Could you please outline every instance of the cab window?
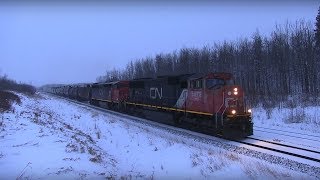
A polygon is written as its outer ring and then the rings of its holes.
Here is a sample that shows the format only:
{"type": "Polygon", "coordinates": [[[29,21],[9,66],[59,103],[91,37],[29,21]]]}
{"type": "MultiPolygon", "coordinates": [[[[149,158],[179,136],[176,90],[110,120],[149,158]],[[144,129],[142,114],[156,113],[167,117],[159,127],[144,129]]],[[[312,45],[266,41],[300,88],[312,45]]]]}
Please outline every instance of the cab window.
{"type": "Polygon", "coordinates": [[[230,79],[225,81],[226,85],[234,85],[235,83],[234,84],[234,79],[230,79]]]}
{"type": "Polygon", "coordinates": [[[202,84],[202,79],[198,79],[200,80],[193,80],[191,84],[191,88],[196,89],[201,89],[203,85],[202,86],[203,82],[202,84]]]}
{"type": "Polygon", "coordinates": [[[225,81],[222,79],[207,79],[206,82],[206,87],[209,89],[216,87],[220,87],[225,85],[225,81]]]}

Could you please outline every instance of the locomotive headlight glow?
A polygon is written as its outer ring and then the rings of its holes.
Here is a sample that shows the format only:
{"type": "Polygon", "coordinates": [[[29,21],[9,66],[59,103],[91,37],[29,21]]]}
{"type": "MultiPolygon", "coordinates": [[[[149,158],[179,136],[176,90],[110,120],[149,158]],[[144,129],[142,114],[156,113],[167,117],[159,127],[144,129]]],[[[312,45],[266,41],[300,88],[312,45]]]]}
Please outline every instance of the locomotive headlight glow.
{"type": "Polygon", "coordinates": [[[251,113],[253,111],[250,109],[248,109],[248,113],[251,113]]]}
{"type": "Polygon", "coordinates": [[[239,90],[236,88],[234,88],[234,91],[237,92],[239,90]]]}
{"type": "Polygon", "coordinates": [[[236,91],[235,90],[234,95],[238,95],[238,92],[236,91]]]}
{"type": "Polygon", "coordinates": [[[232,114],[236,114],[236,110],[232,110],[231,112],[232,114]]]}

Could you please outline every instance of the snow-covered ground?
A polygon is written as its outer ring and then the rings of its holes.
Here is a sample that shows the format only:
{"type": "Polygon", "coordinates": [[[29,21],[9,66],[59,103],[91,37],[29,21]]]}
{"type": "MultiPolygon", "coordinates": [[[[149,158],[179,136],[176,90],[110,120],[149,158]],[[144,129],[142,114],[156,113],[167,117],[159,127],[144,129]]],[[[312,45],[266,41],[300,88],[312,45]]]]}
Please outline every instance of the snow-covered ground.
{"type": "MultiPolygon", "coordinates": [[[[14,104],[14,112],[0,113],[0,141],[1,145],[0,152],[0,177],[5,179],[24,178],[30,179],[67,178],[98,178],[105,179],[106,177],[125,178],[170,179],[174,178],[185,179],[211,179],[216,178],[229,179],[233,178],[242,179],[315,179],[314,176],[291,170],[287,167],[265,161],[261,159],[240,154],[218,147],[211,146],[187,137],[176,135],[164,130],[134,122],[128,119],[99,111],[84,106],[80,106],[58,98],[43,94],[39,94],[35,97],[29,97],[19,94],[23,104],[14,104]]],[[[267,121],[262,121],[263,117],[261,116],[254,121],[259,125],[259,118],[263,126],[267,121]]],[[[254,111],[258,116],[258,110],[254,111]]],[[[285,127],[284,122],[280,125],[285,127]]],[[[311,131],[315,133],[320,131],[311,131]]],[[[267,126],[271,127],[272,123],[267,126]]]]}
{"type": "Polygon", "coordinates": [[[253,109],[253,119],[255,126],[264,127],[275,128],[285,130],[302,133],[307,134],[315,134],[320,135],[320,106],[315,106],[291,108],[274,108],[269,111],[266,110],[260,106],[253,109]]]}
{"type": "Polygon", "coordinates": [[[285,108],[274,108],[268,111],[260,107],[253,109],[254,134],[253,137],[263,138],[265,140],[271,141],[279,143],[283,143],[289,145],[293,145],[297,147],[305,148],[316,151],[320,152],[320,107],[316,106],[310,106],[308,107],[298,107],[293,109],[285,108]]]}

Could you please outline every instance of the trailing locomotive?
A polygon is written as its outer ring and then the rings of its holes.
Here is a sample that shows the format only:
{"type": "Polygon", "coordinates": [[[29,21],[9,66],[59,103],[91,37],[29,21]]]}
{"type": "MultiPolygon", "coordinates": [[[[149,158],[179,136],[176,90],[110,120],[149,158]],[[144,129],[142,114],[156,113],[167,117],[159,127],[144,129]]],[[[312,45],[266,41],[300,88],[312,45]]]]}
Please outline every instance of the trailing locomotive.
{"type": "Polygon", "coordinates": [[[155,120],[176,126],[183,127],[196,128],[207,132],[209,130],[213,134],[221,135],[226,138],[243,138],[253,134],[253,125],[251,117],[251,110],[246,108],[244,97],[244,93],[241,87],[234,84],[234,80],[231,74],[227,73],[211,73],[207,74],[187,74],[175,76],[162,76],[155,78],[151,78],[137,79],[129,81],[119,81],[104,83],[62,86],[50,88],[47,92],[83,101],[87,101],[94,105],[130,114],[137,116],[141,116],[151,120],[155,120]]]}

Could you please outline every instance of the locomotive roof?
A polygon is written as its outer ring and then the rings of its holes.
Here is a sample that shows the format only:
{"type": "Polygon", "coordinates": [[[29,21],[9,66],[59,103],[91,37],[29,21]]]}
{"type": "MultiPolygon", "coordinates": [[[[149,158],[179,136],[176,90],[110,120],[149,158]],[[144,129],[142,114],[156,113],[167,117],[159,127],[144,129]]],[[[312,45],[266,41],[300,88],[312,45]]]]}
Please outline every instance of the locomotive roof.
{"type": "Polygon", "coordinates": [[[186,80],[187,79],[191,76],[195,74],[196,73],[191,73],[189,74],[172,75],[164,75],[158,76],[155,78],[149,78],[151,77],[143,78],[139,78],[131,80],[131,82],[146,81],[150,81],[164,79],[170,79],[174,78],[183,80],[184,79],[186,80]]]}
{"type": "Polygon", "coordinates": [[[112,85],[120,83],[127,83],[129,82],[124,80],[122,81],[115,81],[109,82],[99,83],[95,83],[91,84],[94,86],[105,85],[112,85]]]}
{"type": "Polygon", "coordinates": [[[145,77],[147,78],[138,78],[130,80],[133,81],[145,80],[154,79],[150,77],[145,77]]]}
{"type": "Polygon", "coordinates": [[[195,74],[196,73],[190,73],[186,74],[174,75],[167,75],[157,76],[157,78],[172,78],[179,77],[180,78],[185,77],[189,77],[195,74]]]}
{"type": "Polygon", "coordinates": [[[120,81],[114,81],[110,82],[98,83],[96,84],[115,84],[119,82],[120,81]]]}
{"type": "Polygon", "coordinates": [[[112,81],[114,82],[110,82],[98,83],[93,83],[94,86],[105,85],[113,85],[118,83],[119,82],[121,81],[112,81]]]}
{"type": "Polygon", "coordinates": [[[231,73],[219,72],[214,72],[216,73],[210,72],[212,73],[198,73],[193,75],[188,79],[191,79],[192,80],[206,77],[207,78],[217,78],[226,80],[234,78],[233,77],[231,73]]]}

